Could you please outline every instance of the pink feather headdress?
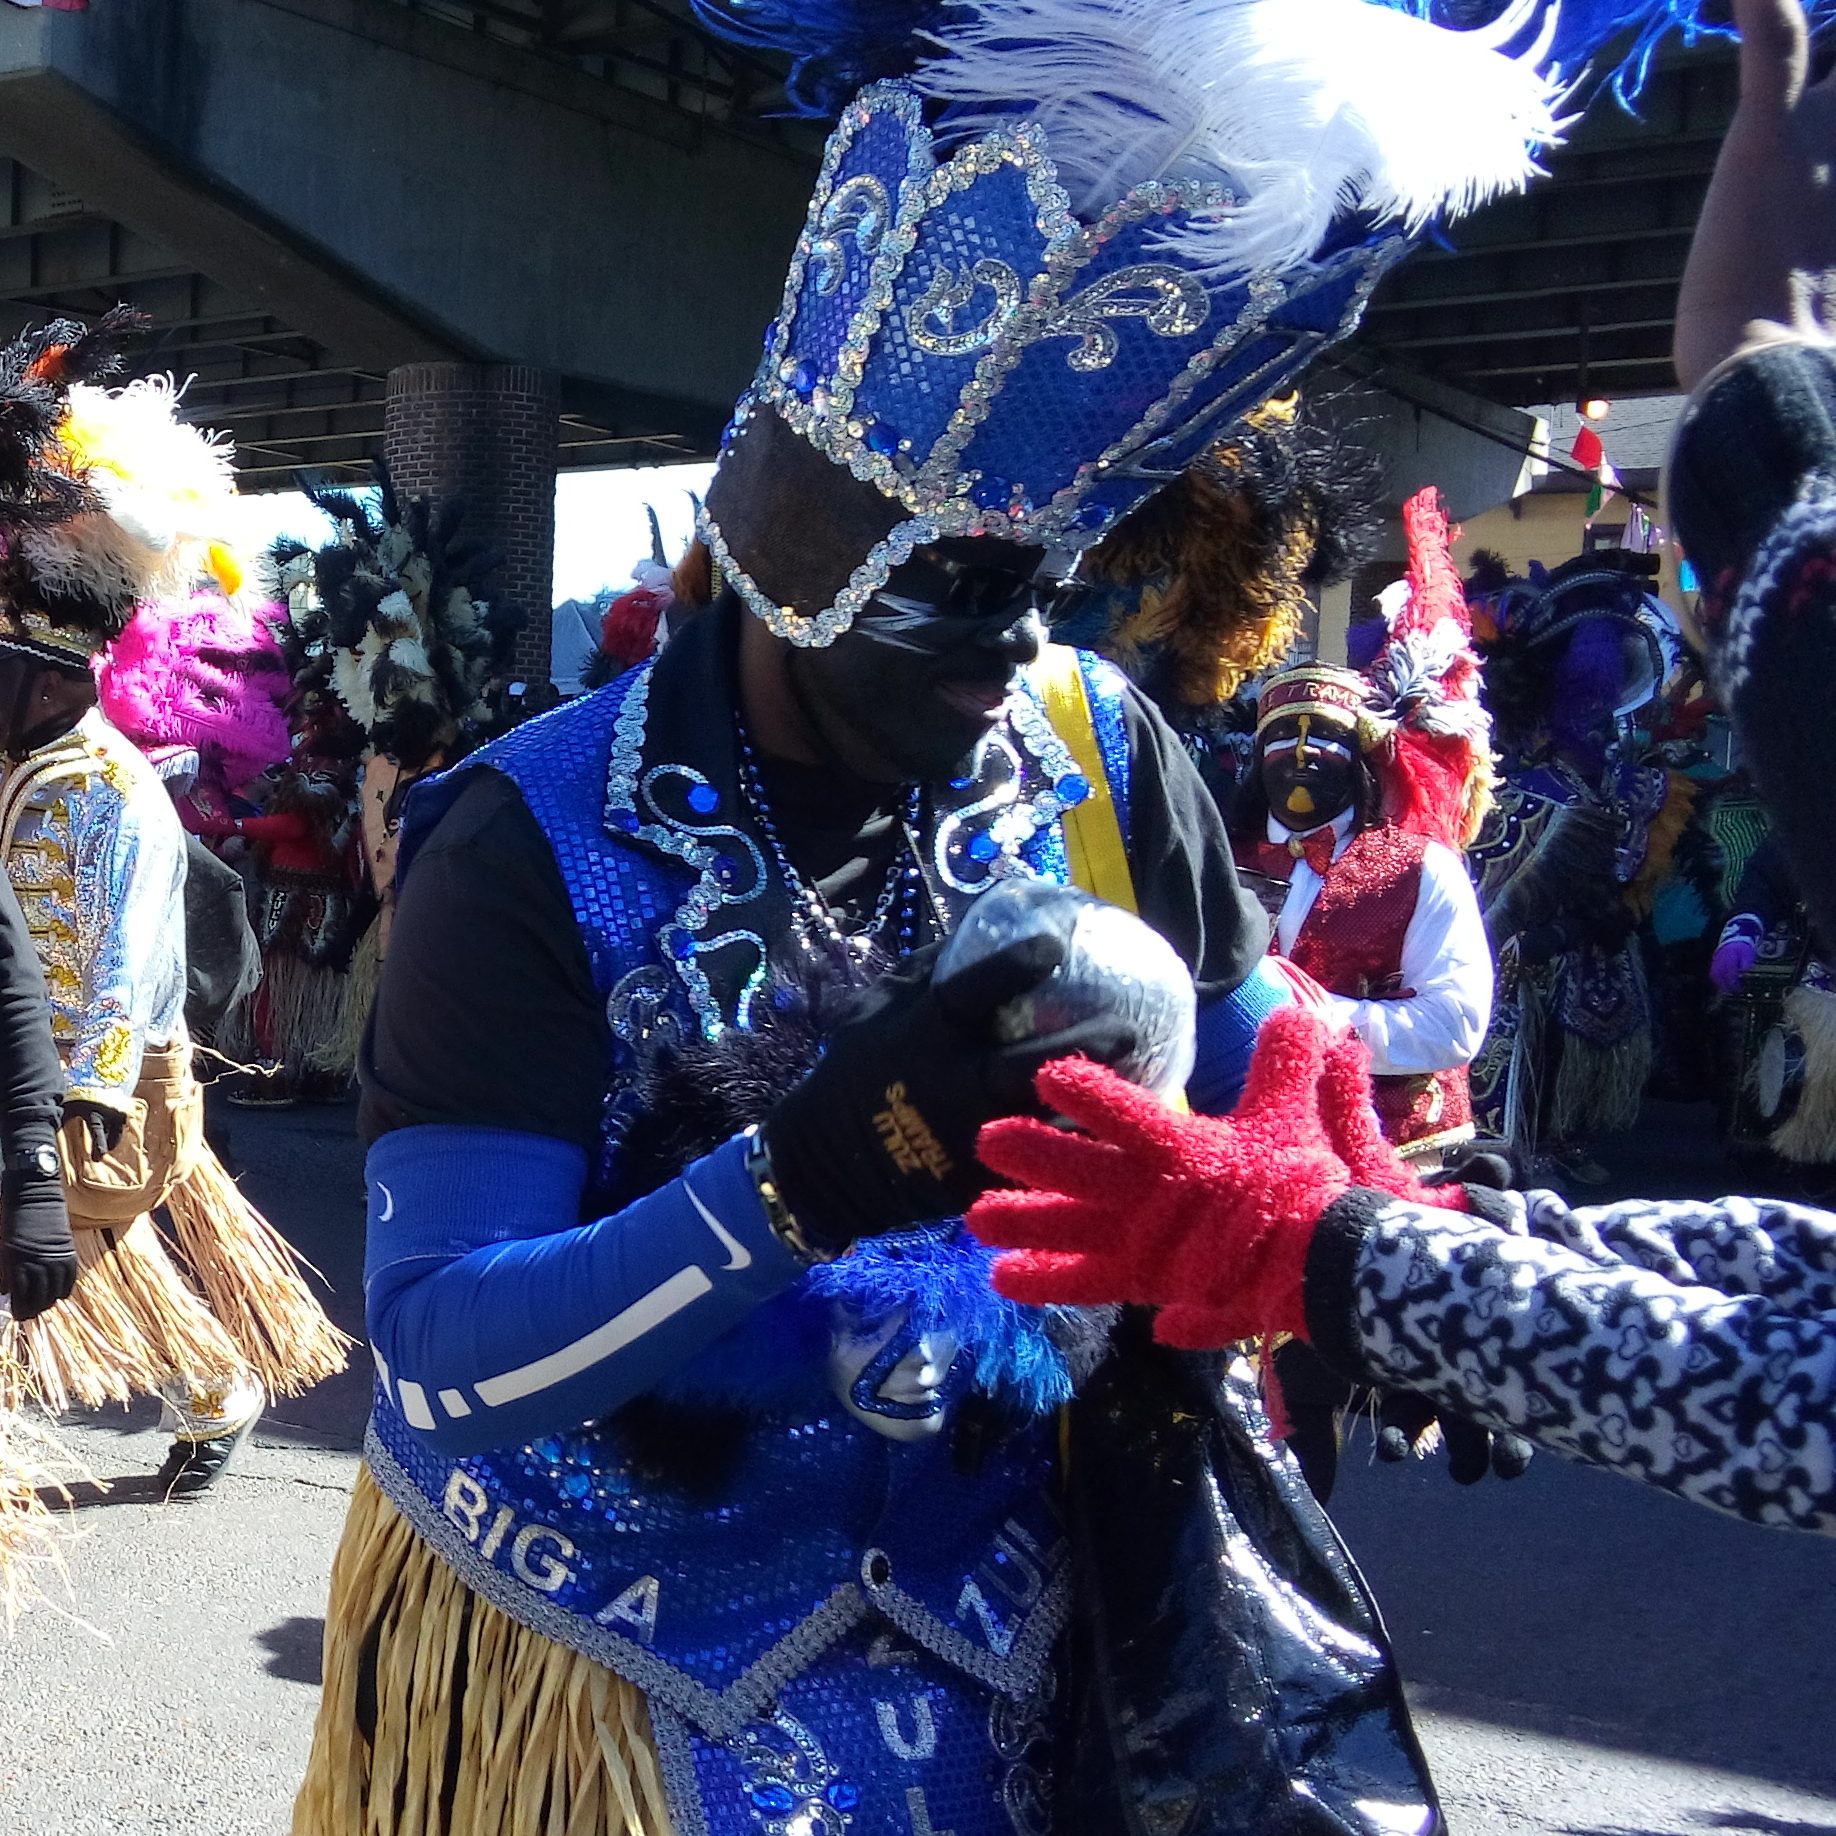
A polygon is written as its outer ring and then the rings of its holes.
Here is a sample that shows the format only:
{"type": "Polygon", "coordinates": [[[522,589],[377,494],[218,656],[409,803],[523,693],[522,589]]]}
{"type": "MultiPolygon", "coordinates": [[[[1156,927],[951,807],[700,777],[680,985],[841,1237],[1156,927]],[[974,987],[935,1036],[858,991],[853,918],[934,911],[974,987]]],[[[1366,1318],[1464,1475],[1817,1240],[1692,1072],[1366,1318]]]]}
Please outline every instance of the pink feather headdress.
{"type": "Polygon", "coordinates": [[[286,615],[280,606],[243,607],[208,589],[186,597],[139,606],[127,626],[95,662],[102,712],[127,736],[143,747],[185,746],[197,749],[205,772],[233,790],[289,755],[289,724],[281,706],[289,687],[289,672],[273,626],[286,615]]]}

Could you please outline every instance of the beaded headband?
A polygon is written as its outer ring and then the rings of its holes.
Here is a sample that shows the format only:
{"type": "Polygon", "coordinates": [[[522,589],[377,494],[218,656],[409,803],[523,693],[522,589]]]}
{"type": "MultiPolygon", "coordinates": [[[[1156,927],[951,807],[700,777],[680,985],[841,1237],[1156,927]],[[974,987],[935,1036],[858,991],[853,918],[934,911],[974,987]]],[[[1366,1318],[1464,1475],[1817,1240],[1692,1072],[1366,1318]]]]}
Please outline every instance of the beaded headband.
{"type": "Polygon", "coordinates": [[[1313,664],[1282,672],[1264,685],[1258,702],[1257,729],[1258,736],[1277,718],[1304,712],[1358,735],[1363,744],[1363,730],[1370,722],[1370,685],[1362,675],[1333,665],[1313,664]]]}

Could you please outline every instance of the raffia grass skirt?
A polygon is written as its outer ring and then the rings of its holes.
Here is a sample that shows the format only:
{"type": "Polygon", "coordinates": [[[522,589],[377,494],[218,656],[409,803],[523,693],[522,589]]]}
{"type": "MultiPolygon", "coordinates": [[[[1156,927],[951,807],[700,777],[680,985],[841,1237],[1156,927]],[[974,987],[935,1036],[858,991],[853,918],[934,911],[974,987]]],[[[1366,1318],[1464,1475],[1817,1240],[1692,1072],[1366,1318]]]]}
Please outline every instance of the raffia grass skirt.
{"type": "Polygon", "coordinates": [[[307,1772],[295,1805],[291,1836],[673,1836],[647,1706],[640,1691],[601,1665],[520,1625],[471,1591],[411,1529],[364,1469],[359,1475],[334,1568],[326,1623],[323,1693],[307,1772]]]}
{"type": "Polygon", "coordinates": [[[24,1412],[25,1374],[11,1343],[16,1331],[10,1324],[0,1339],[0,1636],[9,1636],[19,1615],[30,1606],[44,1602],[68,1613],[72,1597],[63,1552],[71,1533],[65,1515],[54,1508],[52,1500],[67,1496],[70,1484],[94,1480],[74,1454],[47,1429],[24,1412]]]}
{"type": "Polygon", "coordinates": [[[1802,1093],[1795,1111],[1772,1133],[1771,1146],[1781,1158],[1803,1165],[1824,1165],[1836,1161],[1836,995],[1802,986],[1791,989],[1784,1001],[1783,1020],[1801,1042],[1804,1056],[1802,1093]]]}
{"type": "Polygon", "coordinates": [[[208,1388],[252,1372],[270,1394],[295,1394],[344,1368],[349,1340],[334,1327],[303,1279],[306,1265],[243,1195],[203,1138],[202,1092],[188,1069],[189,1050],[182,1046],[148,1051],[132,1117],[119,1148],[97,1161],[74,1123],[66,1123],[60,1144],[80,1272],[72,1295],[20,1330],[19,1338],[37,1397],[53,1411],[129,1401],[181,1376],[208,1388]],[[150,1213],[163,1202],[172,1220],[177,1243],[162,1236],[150,1213]]]}
{"type": "Polygon", "coordinates": [[[35,1393],[56,1414],[76,1406],[92,1408],[154,1394],[180,1374],[205,1385],[230,1382],[242,1373],[243,1361],[234,1342],[181,1275],[149,1216],[142,1216],[125,1225],[92,1230],[73,1223],[79,1263],[78,1281],[70,1297],[18,1330],[35,1393]]]}
{"type": "Polygon", "coordinates": [[[200,1143],[199,1152],[164,1197],[185,1260],[195,1273],[211,1311],[243,1361],[270,1395],[294,1395],[344,1370],[352,1341],[333,1324],[305,1281],[306,1263],[246,1197],[207,1144],[200,1143]]]}

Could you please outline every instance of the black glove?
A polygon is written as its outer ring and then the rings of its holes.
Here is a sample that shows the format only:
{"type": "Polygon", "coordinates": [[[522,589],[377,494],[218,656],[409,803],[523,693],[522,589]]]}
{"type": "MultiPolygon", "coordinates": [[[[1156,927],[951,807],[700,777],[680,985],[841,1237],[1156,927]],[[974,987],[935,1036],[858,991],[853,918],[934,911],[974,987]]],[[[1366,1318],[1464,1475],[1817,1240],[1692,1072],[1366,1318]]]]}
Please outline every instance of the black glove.
{"type": "Polygon", "coordinates": [[[67,1214],[61,1176],[11,1172],[0,1186],[0,1246],[4,1251],[6,1279],[13,1316],[21,1322],[32,1319],[69,1295],[75,1284],[79,1264],[67,1214]]]}
{"type": "Polygon", "coordinates": [[[1377,1457],[1392,1464],[1406,1459],[1438,1421],[1447,1451],[1449,1475],[1457,1485],[1473,1485],[1490,1473],[1503,1480],[1519,1478],[1531,1462],[1533,1448],[1528,1441],[1514,1434],[1489,1430],[1464,1418],[1443,1412],[1435,1401],[1417,1392],[1393,1391],[1382,1393],[1378,1407],[1377,1457]]]}
{"type": "Polygon", "coordinates": [[[1508,1232],[1520,1227],[1521,1220],[1508,1194],[1525,1186],[1528,1174],[1509,1145],[1498,1141],[1482,1147],[1472,1146],[1461,1151],[1441,1169],[1422,1176],[1423,1186],[1436,1187],[1457,1184],[1464,1188],[1469,1214],[1508,1232]]]}
{"type": "Polygon", "coordinates": [[[1457,1184],[1465,1187],[1501,1191],[1522,1187],[1525,1175],[1508,1143],[1498,1142],[1484,1145],[1468,1144],[1452,1151],[1452,1156],[1441,1167],[1421,1176],[1421,1184],[1431,1188],[1457,1184]]]}
{"type": "Polygon", "coordinates": [[[996,1010],[1040,983],[1064,959],[1066,939],[1047,930],[1025,935],[936,984],[932,975],[939,945],[915,953],[863,994],[809,1075],[772,1108],[761,1131],[783,1201],[811,1242],[838,1249],[856,1238],[959,1215],[995,1178],[976,1160],[976,1139],[984,1122],[1015,1113],[1043,1114],[1032,1085],[1037,1069],[1051,1060],[1078,1054],[1109,1063],[1135,1049],[1136,1037],[1128,1023],[1108,1017],[1091,1019],[1052,1035],[1002,1044],[993,1033],[996,1010]]]}
{"type": "Polygon", "coordinates": [[[1344,1417],[1358,1392],[1350,1381],[1342,1378],[1306,1342],[1292,1338],[1281,1343],[1273,1352],[1274,1375],[1287,1421],[1286,1446],[1294,1456],[1311,1491],[1322,1506],[1329,1504],[1335,1486],[1344,1417]]]}
{"type": "Polygon", "coordinates": [[[119,1144],[126,1126],[126,1115],[104,1105],[81,1100],[65,1102],[64,1113],[66,1120],[74,1118],[81,1121],[89,1151],[93,1158],[101,1160],[119,1144]]]}

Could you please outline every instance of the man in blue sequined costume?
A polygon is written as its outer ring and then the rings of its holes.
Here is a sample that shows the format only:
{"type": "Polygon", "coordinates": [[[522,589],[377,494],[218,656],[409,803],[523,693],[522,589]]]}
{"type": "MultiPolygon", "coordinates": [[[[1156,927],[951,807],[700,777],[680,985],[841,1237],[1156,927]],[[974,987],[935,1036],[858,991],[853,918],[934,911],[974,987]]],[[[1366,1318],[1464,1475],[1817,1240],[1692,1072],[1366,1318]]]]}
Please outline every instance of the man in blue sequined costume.
{"type": "Polygon", "coordinates": [[[1050,972],[1057,940],[996,951],[970,983],[932,981],[933,949],[988,886],[1101,872],[1180,951],[1200,992],[1194,1107],[1232,1103],[1260,1021],[1285,995],[1262,965],[1267,925],[1239,887],[1214,805],[1164,721],[1111,669],[1041,644],[1037,589],[1356,322],[1374,284],[1433,212],[1522,180],[1554,127],[1556,19],[1530,4],[1492,32],[1458,32],[1366,0],[1318,0],[1345,30],[1294,32],[1299,0],[1131,9],[1067,0],[1044,43],[1024,0],[924,9],[812,8],[747,2],[715,25],[793,53],[792,96],[869,83],[840,113],[758,373],[734,416],[701,527],[724,588],[651,663],[487,748],[409,801],[395,935],[363,1061],[375,1413],[328,1610],[325,1696],[295,1836],[527,1833],[1034,1836],[1055,1827],[1113,1829],[1178,1796],[1193,1832],[1268,1827],[1304,1798],[1320,1830],[1426,1832],[1439,1821],[1375,1613],[1236,1374],[1163,1356],[1124,1320],[1095,1371],[1110,1324],[1007,1306],[957,1217],[986,1181],[973,1147],[983,1120],[1030,1108],[1042,1058],[1126,1050],[1118,1020],[1003,1044],[993,1016],[1050,972]],[[733,1075],[715,1145],[660,1173],[637,1171],[633,1141],[700,1093],[655,1094],[669,1051],[764,1032],[800,982],[867,982],[805,1076],[733,1075]],[[1435,159],[1406,177],[1371,139],[1428,59],[1436,62],[1435,159]]]}
{"type": "MultiPolygon", "coordinates": [[[[1049,1412],[1071,1392],[1067,1361],[1035,1324],[993,1301],[980,1253],[945,1224],[934,1268],[920,1239],[830,1262],[852,1240],[960,1209],[975,1189],[974,1124],[1025,1102],[1032,1065],[1101,1036],[997,1049],[962,1015],[934,1015],[921,977],[833,1043],[821,1069],[767,1115],[758,1136],[731,1141],[658,1190],[632,1197],[619,1153],[635,1081],[653,1035],[749,1024],[768,960],[925,950],[985,886],[1018,872],[1066,878],[1060,806],[1090,793],[1030,684],[1041,636],[1024,575],[983,568],[956,580],[1006,581],[994,609],[922,614],[889,591],[903,643],[878,661],[873,615],[821,656],[831,671],[865,668],[916,731],[973,735],[909,788],[872,754],[884,729],[786,665],[798,655],[725,597],[647,668],[498,744],[415,803],[396,941],[364,1066],[372,1230],[366,1289],[380,1378],[367,1467],[388,1504],[481,1599],[642,1690],[680,1828],[692,1803],[744,1813],[749,1779],[774,1803],[780,1781],[748,1743],[793,1740],[802,1781],[921,1798],[937,1829],[1002,1828],[966,1813],[1029,1785],[1040,1742],[1029,1734],[1004,1761],[985,1732],[994,1705],[1037,1720],[1068,1598],[1049,1412]],[[734,1389],[762,1411],[710,1517],[690,1486],[647,1489],[622,1403],[661,1392],[695,1404],[731,1404],[734,1389]],[[939,1427],[958,1392],[976,1385],[1025,1423],[967,1476],[939,1427]],[[971,1283],[979,1298],[951,1309],[933,1289],[971,1283]]],[[[1281,995],[1261,967],[1265,922],[1241,897],[1210,799],[1160,718],[1105,665],[1080,668],[1145,913],[1178,943],[1206,993],[1193,1098],[1228,1104],[1261,1015],[1281,995]]],[[[933,594],[922,556],[901,572],[933,594]]]]}

